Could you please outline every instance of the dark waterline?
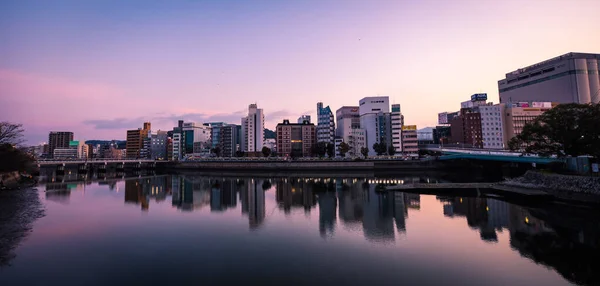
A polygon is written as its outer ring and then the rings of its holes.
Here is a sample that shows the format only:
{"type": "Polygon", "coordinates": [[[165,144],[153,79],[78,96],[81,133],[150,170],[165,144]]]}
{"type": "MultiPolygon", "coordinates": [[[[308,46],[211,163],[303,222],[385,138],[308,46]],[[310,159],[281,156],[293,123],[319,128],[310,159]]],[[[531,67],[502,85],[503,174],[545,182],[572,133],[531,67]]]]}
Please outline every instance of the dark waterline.
{"type": "MultiPolygon", "coordinates": [[[[600,284],[600,216],[598,211],[581,207],[553,204],[520,205],[489,198],[441,196],[380,192],[382,181],[353,178],[244,178],[166,175],[123,180],[117,179],[90,183],[49,181],[38,188],[45,215],[33,224],[32,232],[15,250],[10,265],[0,268],[0,285],[171,285],[178,284],[231,285],[237,284],[334,285],[594,285],[600,284]]],[[[436,179],[411,177],[385,179],[389,181],[436,179]]]]}

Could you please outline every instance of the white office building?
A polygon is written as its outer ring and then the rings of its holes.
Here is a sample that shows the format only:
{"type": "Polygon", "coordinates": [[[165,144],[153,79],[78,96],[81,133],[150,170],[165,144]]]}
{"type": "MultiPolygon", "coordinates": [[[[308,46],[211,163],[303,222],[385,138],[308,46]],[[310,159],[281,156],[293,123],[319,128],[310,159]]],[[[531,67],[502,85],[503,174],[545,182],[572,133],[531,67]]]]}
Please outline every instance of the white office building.
{"type": "Polygon", "coordinates": [[[369,156],[373,156],[377,154],[373,149],[373,144],[384,142],[387,144],[388,138],[391,145],[391,123],[389,99],[389,96],[379,96],[377,97],[365,97],[359,101],[359,105],[360,125],[362,129],[364,129],[366,140],[366,146],[369,150],[369,156]]]}
{"type": "Polygon", "coordinates": [[[481,124],[483,143],[483,149],[503,149],[507,147],[504,144],[505,140],[504,136],[503,113],[504,115],[504,104],[499,104],[493,105],[491,102],[486,105],[480,106],[474,108],[475,112],[479,112],[481,117],[481,124]]]}
{"type": "Polygon", "coordinates": [[[240,148],[242,152],[261,152],[262,148],[264,145],[264,116],[263,109],[259,109],[256,104],[250,104],[249,109],[248,116],[242,118],[241,121],[242,130],[241,139],[241,148],[240,148]]]}
{"type": "Polygon", "coordinates": [[[568,53],[506,74],[505,78],[498,81],[500,103],[539,102],[570,103],[579,103],[584,104],[592,102],[596,103],[600,102],[600,76],[599,72],[600,54],[574,53],[568,53]]]}
{"type": "Polygon", "coordinates": [[[329,106],[323,107],[323,102],[317,102],[317,125],[316,129],[317,137],[317,142],[324,142],[330,144],[334,144],[335,127],[334,116],[329,106]]]}
{"type": "Polygon", "coordinates": [[[401,112],[400,104],[392,104],[391,121],[391,130],[392,144],[395,150],[395,154],[399,155],[402,151],[402,127],[404,124],[404,117],[401,112]]]}

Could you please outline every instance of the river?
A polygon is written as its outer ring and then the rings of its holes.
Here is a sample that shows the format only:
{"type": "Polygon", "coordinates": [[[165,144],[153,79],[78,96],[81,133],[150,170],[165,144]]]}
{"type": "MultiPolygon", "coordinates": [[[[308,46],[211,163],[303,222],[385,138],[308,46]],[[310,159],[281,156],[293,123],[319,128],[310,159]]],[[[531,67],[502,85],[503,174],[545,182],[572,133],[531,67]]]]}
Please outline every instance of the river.
{"type": "MultiPolygon", "coordinates": [[[[280,177],[224,177],[193,175],[165,175],[81,182],[69,182],[48,178],[35,189],[22,191],[36,194],[43,216],[16,230],[7,223],[8,214],[4,214],[0,235],[21,231],[25,238],[1,241],[15,244],[3,253],[5,263],[0,266],[0,285],[251,285],[600,285],[600,215],[597,208],[556,203],[510,202],[495,198],[454,196],[450,193],[442,196],[382,191],[384,183],[436,180],[432,178],[406,177],[388,178],[384,180],[346,177],[321,178],[296,176],[280,177]]],[[[11,202],[3,193],[0,207],[11,202]]]]}

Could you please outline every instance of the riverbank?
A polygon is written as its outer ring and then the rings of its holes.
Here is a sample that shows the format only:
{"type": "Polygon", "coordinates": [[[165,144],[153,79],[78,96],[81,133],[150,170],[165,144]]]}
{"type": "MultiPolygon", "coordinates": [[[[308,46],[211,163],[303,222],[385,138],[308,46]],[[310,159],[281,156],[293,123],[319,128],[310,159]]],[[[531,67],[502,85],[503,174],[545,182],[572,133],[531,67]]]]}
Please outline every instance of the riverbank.
{"type": "Polygon", "coordinates": [[[15,171],[14,172],[0,173],[0,190],[10,190],[19,189],[27,187],[32,187],[36,184],[36,180],[31,176],[22,176],[19,172],[15,171]]]}
{"type": "Polygon", "coordinates": [[[14,250],[27,235],[31,229],[33,222],[44,215],[43,207],[39,199],[37,189],[33,188],[26,188],[19,190],[6,190],[0,192],[0,267],[10,265],[10,261],[15,257],[14,250]]]}
{"type": "Polygon", "coordinates": [[[530,189],[537,189],[546,192],[559,199],[566,200],[570,200],[596,202],[600,203],[600,177],[589,177],[581,176],[544,173],[536,171],[528,171],[522,176],[501,182],[499,185],[503,186],[530,189]]]}

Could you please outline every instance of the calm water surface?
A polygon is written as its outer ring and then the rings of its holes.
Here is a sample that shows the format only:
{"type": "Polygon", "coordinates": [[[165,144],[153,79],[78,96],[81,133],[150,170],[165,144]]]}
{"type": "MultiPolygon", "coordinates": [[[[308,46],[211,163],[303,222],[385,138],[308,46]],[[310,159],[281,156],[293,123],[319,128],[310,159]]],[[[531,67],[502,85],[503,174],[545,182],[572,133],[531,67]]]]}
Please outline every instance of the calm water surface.
{"type": "Polygon", "coordinates": [[[261,178],[223,178],[173,175],[90,183],[47,183],[38,187],[40,200],[45,210],[45,216],[35,221],[29,235],[20,243],[10,264],[0,268],[0,285],[343,285],[600,285],[599,223],[597,211],[556,204],[522,206],[494,199],[377,192],[378,184],[363,179],[261,178]]]}

